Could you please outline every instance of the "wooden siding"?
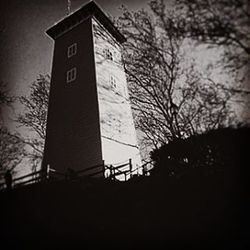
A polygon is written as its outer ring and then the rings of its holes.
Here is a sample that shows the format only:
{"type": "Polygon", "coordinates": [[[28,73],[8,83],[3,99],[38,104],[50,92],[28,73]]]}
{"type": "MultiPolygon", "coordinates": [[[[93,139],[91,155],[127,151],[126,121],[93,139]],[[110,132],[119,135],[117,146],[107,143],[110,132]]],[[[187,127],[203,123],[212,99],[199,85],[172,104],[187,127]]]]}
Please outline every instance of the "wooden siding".
{"type": "Polygon", "coordinates": [[[95,60],[97,83],[99,108],[100,116],[101,136],[103,157],[106,163],[110,164],[114,164],[126,161],[130,158],[132,158],[133,165],[133,169],[141,165],[140,154],[137,143],[136,135],[128,93],[126,77],[121,57],[121,47],[103,27],[93,18],[93,22],[94,42],[95,60]],[[112,60],[108,59],[106,55],[107,50],[112,53],[112,60]],[[115,79],[116,87],[112,86],[113,79],[115,79]]]}
{"type": "Polygon", "coordinates": [[[45,148],[44,165],[50,164],[50,167],[60,171],[64,171],[69,167],[76,170],[82,169],[102,163],[102,158],[99,119],[97,95],[95,71],[93,48],[93,43],[91,19],[89,18],[83,22],[55,40],[54,54],[52,70],[51,88],[50,95],[48,117],[46,141],[45,148]],[[66,83],[66,72],[75,66],[77,69],[77,74],[75,82],[66,83]],[[73,43],[77,43],[77,54],[68,59],[67,52],[68,46],[72,45],[73,43]]]}

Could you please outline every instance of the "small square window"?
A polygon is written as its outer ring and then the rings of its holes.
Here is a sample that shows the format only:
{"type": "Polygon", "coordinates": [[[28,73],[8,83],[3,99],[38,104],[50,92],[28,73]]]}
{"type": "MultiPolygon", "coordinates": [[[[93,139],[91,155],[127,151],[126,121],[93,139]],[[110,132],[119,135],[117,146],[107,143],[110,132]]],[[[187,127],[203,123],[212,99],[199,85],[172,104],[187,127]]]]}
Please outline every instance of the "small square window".
{"type": "Polygon", "coordinates": [[[76,78],[76,74],[77,72],[75,67],[73,68],[68,71],[67,72],[67,83],[74,81],[76,78]]]}
{"type": "Polygon", "coordinates": [[[109,60],[113,61],[113,56],[112,52],[108,49],[104,49],[104,55],[107,60],[109,60]]]}
{"type": "Polygon", "coordinates": [[[68,47],[68,58],[69,58],[76,54],[77,52],[77,43],[75,43],[71,45],[68,47]]]}
{"type": "Polygon", "coordinates": [[[127,90],[126,86],[123,86],[123,93],[125,98],[129,97],[128,96],[127,90]]]}
{"type": "Polygon", "coordinates": [[[110,81],[111,87],[112,89],[116,89],[117,86],[116,79],[114,76],[110,76],[110,81]]]}

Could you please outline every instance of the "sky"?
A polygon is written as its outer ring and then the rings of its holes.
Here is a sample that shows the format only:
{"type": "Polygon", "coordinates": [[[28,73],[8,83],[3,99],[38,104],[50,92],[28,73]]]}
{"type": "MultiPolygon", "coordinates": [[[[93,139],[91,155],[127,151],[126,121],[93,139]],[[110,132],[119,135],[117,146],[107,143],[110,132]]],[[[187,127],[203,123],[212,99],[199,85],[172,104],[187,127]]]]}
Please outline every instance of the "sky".
{"type": "MultiPolygon", "coordinates": [[[[53,50],[53,40],[45,34],[46,30],[65,16],[67,12],[67,0],[45,0],[41,1],[23,0],[4,0],[1,4],[1,9],[4,14],[1,21],[1,33],[0,69],[1,67],[0,77],[1,81],[7,83],[13,94],[19,95],[27,93],[27,86],[36,79],[39,74],[45,74],[50,73],[51,69],[53,50]]],[[[146,5],[146,0],[139,0],[95,0],[106,13],[116,16],[120,14],[119,8],[122,4],[126,5],[131,9],[137,9],[146,5]]],[[[71,10],[74,11],[89,1],[83,0],[71,0],[71,10]]]]}
{"type": "MultiPolygon", "coordinates": [[[[28,95],[29,87],[32,82],[36,80],[39,74],[50,74],[52,63],[54,41],[46,35],[45,31],[67,15],[68,0],[44,0],[40,1],[28,0],[1,0],[0,5],[1,12],[0,19],[0,80],[8,85],[11,94],[17,96],[24,95],[28,95]]],[[[147,4],[149,0],[95,0],[107,15],[118,16],[122,14],[119,8],[122,4],[126,6],[131,10],[137,10],[141,8],[147,8],[147,4]]],[[[192,49],[189,53],[194,55],[201,65],[212,63],[215,58],[218,54],[211,54],[212,50],[206,50],[199,48],[195,53],[192,49]]],[[[73,12],[88,2],[90,0],[71,0],[71,12],[73,12]]],[[[216,78],[224,81],[227,76],[217,74],[216,78]]],[[[7,110],[7,121],[13,116],[12,111],[7,110]]],[[[165,0],[166,6],[171,5],[171,0],[165,0]]],[[[18,112],[20,107],[16,104],[14,112],[18,112]]]]}
{"type": "MultiPolygon", "coordinates": [[[[46,35],[45,31],[67,15],[68,0],[44,0],[40,1],[28,0],[1,0],[0,5],[1,12],[0,19],[0,81],[6,84],[10,93],[15,96],[28,95],[30,86],[37,78],[41,74],[51,74],[52,65],[54,41],[46,35]]],[[[148,0],[97,0],[95,1],[107,15],[117,16],[121,14],[119,6],[124,5],[133,11],[146,6],[148,0]]],[[[17,130],[24,136],[33,136],[30,132],[24,128],[17,127],[17,124],[12,120],[16,115],[21,112],[22,107],[19,103],[15,103],[13,108],[6,108],[4,114],[5,122],[8,126],[9,130],[13,132],[17,130]]],[[[71,0],[71,12],[73,12],[88,2],[90,0],[71,0]]],[[[25,160],[18,168],[19,175],[25,174],[27,170],[24,166],[28,165],[25,160]]]]}
{"type": "MultiPolygon", "coordinates": [[[[0,16],[0,81],[6,84],[10,94],[15,96],[28,95],[30,86],[37,78],[41,74],[51,74],[54,41],[46,35],[45,31],[67,15],[68,0],[44,0],[40,1],[28,0],[0,0],[0,7],[3,15],[0,16]]],[[[122,4],[126,6],[131,10],[135,10],[146,7],[148,0],[94,0],[103,10],[107,15],[118,16],[122,14],[119,8],[122,4]]],[[[29,132],[17,125],[13,120],[21,111],[23,107],[18,102],[14,102],[13,108],[5,108],[3,111],[4,120],[11,132],[18,131],[22,134],[29,132]]],[[[74,12],[90,0],[71,0],[71,12],[74,12]]]]}
{"type": "MultiPolygon", "coordinates": [[[[0,80],[6,84],[12,95],[18,96],[23,95],[28,95],[29,85],[36,80],[39,74],[50,74],[52,63],[54,41],[46,35],[45,31],[67,15],[68,0],[44,0],[40,1],[28,0],[1,0],[0,7],[3,15],[0,16],[0,80]]],[[[117,16],[121,15],[120,6],[125,5],[131,10],[137,10],[141,8],[146,8],[148,0],[96,0],[97,4],[102,8],[104,12],[113,16],[117,16]]],[[[211,51],[206,51],[202,49],[202,51],[198,50],[194,55],[200,64],[208,64],[210,59],[214,60],[216,54],[211,55],[211,51]]],[[[71,12],[73,12],[88,2],[90,0],[71,0],[71,12]]],[[[8,111],[6,116],[10,117],[14,114],[8,111]]],[[[166,5],[171,4],[171,0],[166,0],[166,5]]],[[[19,107],[15,107],[15,112],[18,112],[19,107]]],[[[223,80],[226,76],[222,76],[223,80]]],[[[190,53],[194,53],[192,50],[190,53]]]]}
{"type": "MultiPolygon", "coordinates": [[[[17,96],[24,95],[28,95],[29,87],[32,82],[36,80],[39,74],[50,74],[52,63],[54,41],[46,35],[45,31],[67,15],[68,0],[42,0],[38,1],[30,0],[1,0],[0,5],[1,12],[0,19],[0,80],[7,85],[11,94],[17,96]]],[[[120,6],[125,5],[131,10],[137,10],[141,8],[146,8],[148,0],[96,0],[96,2],[103,10],[107,15],[117,16],[121,15],[120,6]]],[[[202,64],[208,64],[211,59],[211,64],[217,55],[205,50],[200,47],[193,56],[202,64]]],[[[8,110],[6,117],[10,130],[16,130],[15,123],[11,122],[11,117],[20,111],[19,106],[15,106],[13,110],[8,110]]],[[[71,0],[71,13],[90,1],[87,0],[71,0]]],[[[225,78],[225,74],[220,77],[218,73],[217,78],[225,78]]],[[[168,4],[172,0],[166,0],[168,4]]],[[[192,50],[190,53],[194,53],[192,50]]]]}

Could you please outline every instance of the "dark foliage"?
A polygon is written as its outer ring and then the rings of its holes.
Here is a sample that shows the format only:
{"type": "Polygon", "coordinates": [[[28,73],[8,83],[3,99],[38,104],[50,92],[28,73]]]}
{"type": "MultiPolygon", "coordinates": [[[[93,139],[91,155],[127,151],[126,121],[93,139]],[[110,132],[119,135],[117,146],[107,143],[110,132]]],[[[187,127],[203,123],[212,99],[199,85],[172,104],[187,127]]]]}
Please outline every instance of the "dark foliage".
{"type": "Polygon", "coordinates": [[[236,128],[223,128],[169,143],[153,153],[152,158],[156,161],[155,173],[148,177],[133,178],[127,182],[113,182],[101,179],[80,179],[43,182],[0,194],[4,217],[1,225],[5,229],[3,237],[10,247],[16,246],[20,249],[44,249],[48,246],[57,249],[83,249],[104,248],[145,249],[157,249],[161,247],[168,249],[248,249],[250,244],[248,233],[248,226],[250,221],[248,200],[249,192],[245,185],[248,180],[247,169],[249,161],[247,153],[249,146],[250,128],[246,127],[236,128]]]}
{"type": "Polygon", "coordinates": [[[19,249],[158,249],[227,249],[246,249],[250,244],[247,230],[249,223],[249,207],[247,203],[247,193],[239,190],[228,189],[219,179],[213,183],[204,181],[200,182],[185,183],[160,181],[157,177],[149,177],[133,179],[128,182],[105,182],[101,180],[82,180],[41,183],[6,192],[0,194],[1,208],[4,216],[1,221],[3,231],[1,235],[10,248],[15,247],[19,249]]]}
{"type": "Polygon", "coordinates": [[[151,156],[155,163],[155,169],[153,173],[162,175],[163,172],[169,177],[175,177],[179,178],[183,176],[197,175],[206,176],[221,175],[234,176],[236,179],[236,175],[246,176],[247,168],[250,162],[249,157],[247,152],[249,148],[250,140],[250,127],[241,127],[239,128],[221,128],[216,130],[212,130],[206,133],[199,135],[195,135],[185,139],[177,139],[163,146],[158,150],[153,151],[151,156]]]}

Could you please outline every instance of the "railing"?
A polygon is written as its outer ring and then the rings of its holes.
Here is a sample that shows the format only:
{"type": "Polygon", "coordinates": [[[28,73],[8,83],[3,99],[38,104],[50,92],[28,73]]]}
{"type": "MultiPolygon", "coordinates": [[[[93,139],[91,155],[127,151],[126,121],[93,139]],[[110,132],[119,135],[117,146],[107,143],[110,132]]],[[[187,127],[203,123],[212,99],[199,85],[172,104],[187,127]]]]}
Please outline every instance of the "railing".
{"type": "Polygon", "coordinates": [[[92,177],[96,175],[103,174],[104,172],[104,166],[105,166],[104,162],[101,164],[100,164],[90,167],[86,168],[82,170],[81,170],[74,172],[78,175],[76,176],[83,176],[81,175],[92,177]],[[96,169],[98,170],[93,172],[93,170],[96,170],[96,169]],[[92,173],[87,173],[90,172],[92,173]],[[101,167],[101,171],[100,169],[101,167]]]}
{"type": "Polygon", "coordinates": [[[147,162],[140,166],[134,169],[133,170],[132,159],[128,159],[130,160],[128,162],[121,165],[116,166],[110,165],[109,166],[105,165],[105,169],[109,169],[110,173],[108,177],[109,178],[113,180],[116,180],[116,176],[119,176],[124,175],[124,180],[127,181],[129,176],[131,179],[131,177],[141,175],[148,175],[148,170],[147,172],[146,166],[149,164],[151,164],[151,161],[147,162]],[[124,167],[127,167],[128,166],[129,166],[128,170],[127,168],[124,169],[124,167]],[[141,170],[141,174],[140,172],[141,170]]]}
{"type": "MultiPolygon", "coordinates": [[[[111,165],[105,165],[104,160],[103,163],[77,171],[70,169],[64,173],[49,167],[47,170],[42,170],[32,173],[16,178],[12,182],[12,187],[15,188],[29,184],[36,183],[46,180],[71,179],[75,179],[83,177],[93,177],[98,175],[102,175],[103,177],[108,178],[112,180],[121,180],[121,178],[117,179],[118,176],[123,176],[125,181],[130,177],[130,178],[134,175],[133,173],[137,172],[137,175],[141,175],[139,173],[140,169],[142,169],[142,175],[145,175],[145,167],[149,162],[144,164],[137,168],[133,169],[132,166],[132,161],[130,158],[127,163],[115,166],[110,164],[111,165]],[[110,171],[105,177],[106,170],[110,171]]],[[[7,185],[4,183],[0,183],[0,190],[4,189],[7,185]]]]}
{"type": "MultiPolygon", "coordinates": [[[[21,186],[31,183],[35,183],[41,181],[41,180],[44,176],[47,173],[43,170],[41,170],[39,171],[22,176],[14,179],[13,180],[11,185],[15,188],[21,186]]],[[[1,183],[0,186],[0,190],[6,187],[6,183],[1,183]]]]}

